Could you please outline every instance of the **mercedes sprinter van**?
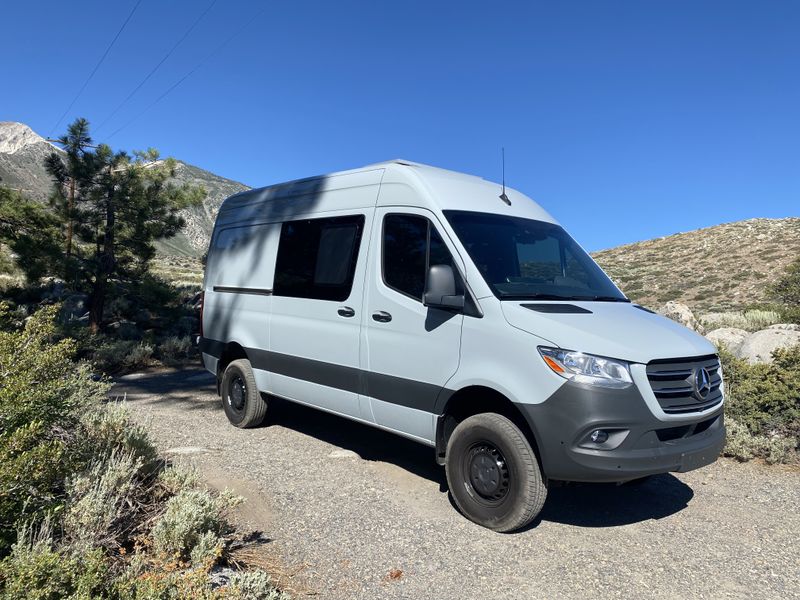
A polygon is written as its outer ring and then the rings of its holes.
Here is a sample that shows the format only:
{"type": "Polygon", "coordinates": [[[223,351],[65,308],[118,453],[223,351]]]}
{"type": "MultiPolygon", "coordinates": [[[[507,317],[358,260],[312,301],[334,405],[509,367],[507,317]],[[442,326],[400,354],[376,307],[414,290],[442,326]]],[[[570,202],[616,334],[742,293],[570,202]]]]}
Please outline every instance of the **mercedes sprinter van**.
{"type": "Polygon", "coordinates": [[[216,378],[227,418],[238,427],[257,426],[265,416],[271,396],[281,397],[410,438],[434,448],[436,460],[444,466],[452,500],[467,518],[496,531],[513,531],[531,522],[542,509],[550,481],[621,482],[659,473],[688,471],[714,462],[724,445],[722,373],[715,346],[696,333],[629,300],[549,213],[523,194],[477,177],[399,160],[239,193],[224,201],[217,216],[207,258],[200,343],[203,364],[216,378]]]}

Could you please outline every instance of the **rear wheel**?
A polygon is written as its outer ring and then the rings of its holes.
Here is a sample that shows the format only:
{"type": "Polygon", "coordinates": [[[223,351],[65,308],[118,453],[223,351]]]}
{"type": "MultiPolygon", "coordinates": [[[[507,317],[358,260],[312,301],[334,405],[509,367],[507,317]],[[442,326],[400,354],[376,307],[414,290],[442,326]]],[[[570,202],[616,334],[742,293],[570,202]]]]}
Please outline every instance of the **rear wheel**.
{"type": "Polygon", "coordinates": [[[453,431],[448,441],[445,465],[449,489],[458,508],[469,519],[485,527],[501,532],[510,532],[529,524],[541,511],[547,495],[547,487],[531,444],[519,428],[509,418],[493,413],[482,413],[465,419],[453,431]]]}
{"type": "Polygon", "coordinates": [[[237,427],[246,428],[257,426],[263,422],[267,409],[267,403],[262,397],[257,388],[253,372],[248,359],[239,359],[233,361],[227,366],[223,375],[220,388],[224,410],[230,422],[237,427]]]}

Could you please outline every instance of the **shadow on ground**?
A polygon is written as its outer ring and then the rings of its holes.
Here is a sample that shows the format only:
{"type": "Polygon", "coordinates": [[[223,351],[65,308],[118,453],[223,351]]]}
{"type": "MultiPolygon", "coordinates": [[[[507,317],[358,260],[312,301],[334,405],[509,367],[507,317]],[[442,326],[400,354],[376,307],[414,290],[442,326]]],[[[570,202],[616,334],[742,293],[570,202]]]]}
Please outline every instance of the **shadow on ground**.
{"type": "MultiPolygon", "coordinates": [[[[627,484],[569,484],[551,487],[546,504],[540,516],[529,528],[535,528],[541,520],[583,527],[612,527],[667,517],[686,508],[694,495],[691,488],[671,474],[663,474],[627,484]]],[[[365,460],[391,463],[413,474],[439,484],[440,492],[448,492],[444,469],[435,463],[433,449],[417,443],[347,419],[271,396],[267,419],[262,427],[281,426],[354,452],[365,460]]],[[[131,375],[121,378],[111,394],[114,398],[125,394],[130,402],[168,403],[192,410],[219,411],[220,427],[230,427],[222,414],[213,375],[199,369],[180,370],[131,375]]]]}

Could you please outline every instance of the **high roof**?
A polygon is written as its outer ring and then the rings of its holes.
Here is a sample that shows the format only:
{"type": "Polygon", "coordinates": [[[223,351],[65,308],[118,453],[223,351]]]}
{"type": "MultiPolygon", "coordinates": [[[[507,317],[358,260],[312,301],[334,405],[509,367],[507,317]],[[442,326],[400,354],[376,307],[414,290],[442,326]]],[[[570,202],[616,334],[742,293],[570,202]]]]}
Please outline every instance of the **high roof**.
{"type": "Polygon", "coordinates": [[[227,199],[221,210],[230,209],[234,206],[266,201],[272,203],[279,200],[341,188],[340,182],[349,181],[345,186],[382,183],[378,205],[400,205],[407,204],[434,209],[485,212],[555,222],[554,218],[535,202],[523,194],[509,187],[504,188],[511,205],[506,204],[500,197],[502,190],[501,184],[476,176],[402,159],[393,159],[356,168],[287,182],[243,192],[227,199]],[[419,194],[410,194],[406,191],[409,187],[418,190],[419,194]]]}

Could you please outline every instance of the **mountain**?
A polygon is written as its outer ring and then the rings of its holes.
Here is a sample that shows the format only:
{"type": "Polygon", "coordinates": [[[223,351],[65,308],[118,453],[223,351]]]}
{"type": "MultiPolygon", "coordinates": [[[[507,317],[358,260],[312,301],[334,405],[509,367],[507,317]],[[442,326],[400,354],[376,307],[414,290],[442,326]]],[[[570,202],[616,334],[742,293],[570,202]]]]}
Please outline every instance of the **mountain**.
{"type": "Polygon", "coordinates": [[[594,253],[593,257],[630,298],[651,307],[658,307],[670,300],[676,300],[699,310],[740,309],[765,301],[766,287],[780,277],[788,264],[800,256],[800,218],[793,217],[780,219],[759,218],[724,224],[626,245],[594,253]]]}
{"type": "MultiPolygon", "coordinates": [[[[52,182],[44,167],[44,160],[51,152],[64,153],[61,149],[51,144],[24,124],[13,122],[0,122],[0,185],[16,189],[35,200],[45,203],[52,190],[52,182]]],[[[249,189],[246,185],[220,176],[190,164],[178,161],[174,181],[179,184],[186,183],[202,186],[206,191],[206,197],[201,206],[191,208],[181,212],[186,222],[184,230],[175,237],[156,244],[161,255],[200,256],[206,251],[215,216],[223,200],[230,195],[249,189]]]]}
{"type": "MultiPolygon", "coordinates": [[[[778,278],[789,263],[800,255],[800,217],[779,219],[754,219],[720,225],[626,245],[593,253],[596,260],[629,297],[651,307],[657,307],[670,300],[676,300],[702,310],[739,309],[765,301],[765,287],[778,278]]],[[[216,213],[225,197],[250,188],[243,184],[227,179],[179,160],[175,177],[176,182],[200,185],[206,189],[207,196],[202,205],[185,211],[186,227],[177,237],[159,243],[159,268],[173,277],[188,282],[194,281],[201,266],[196,259],[205,252],[216,213]],[[168,257],[186,257],[176,262],[168,257]]],[[[31,198],[44,202],[50,193],[51,183],[43,165],[44,158],[52,151],[62,152],[22,123],[0,122],[0,184],[20,190],[31,198]]]]}

